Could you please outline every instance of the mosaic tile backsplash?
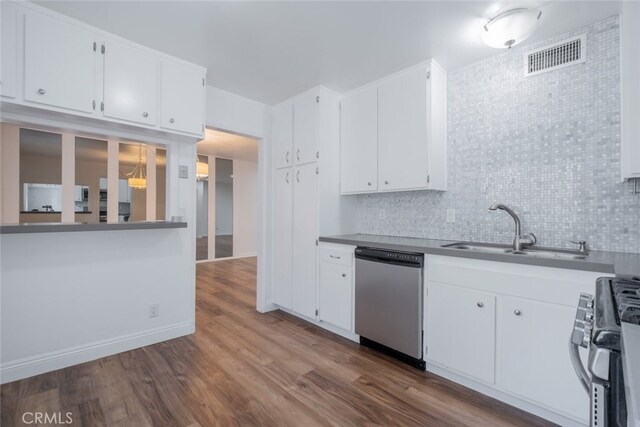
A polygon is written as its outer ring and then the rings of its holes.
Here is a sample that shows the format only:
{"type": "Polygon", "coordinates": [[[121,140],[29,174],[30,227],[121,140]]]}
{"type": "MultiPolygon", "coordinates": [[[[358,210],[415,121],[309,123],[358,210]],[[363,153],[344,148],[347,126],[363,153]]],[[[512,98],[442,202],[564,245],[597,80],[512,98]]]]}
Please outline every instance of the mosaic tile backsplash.
{"type": "Polygon", "coordinates": [[[616,16],[538,44],[518,48],[450,73],[448,77],[448,110],[449,192],[418,191],[353,196],[358,198],[358,232],[362,233],[443,239],[511,243],[515,227],[511,217],[503,211],[489,211],[487,207],[496,202],[502,202],[515,209],[523,221],[523,232],[535,232],[540,246],[571,248],[570,240],[586,240],[591,249],[640,253],[640,195],[634,194],[632,182],[621,183],[620,143],[619,24],[616,16]],[[587,32],[587,63],[524,78],[523,52],[587,32]],[[455,223],[446,222],[447,210],[455,209],[455,223]]]}

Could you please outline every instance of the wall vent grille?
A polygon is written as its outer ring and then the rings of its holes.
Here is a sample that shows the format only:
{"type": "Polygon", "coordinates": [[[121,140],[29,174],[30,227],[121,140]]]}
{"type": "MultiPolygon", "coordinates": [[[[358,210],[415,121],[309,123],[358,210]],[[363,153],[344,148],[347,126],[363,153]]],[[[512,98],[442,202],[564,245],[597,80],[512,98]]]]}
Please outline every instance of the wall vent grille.
{"type": "Polygon", "coordinates": [[[525,53],[524,57],[525,61],[525,76],[531,76],[586,62],[586,33],[582,35],[550,45],[525,53]]]}

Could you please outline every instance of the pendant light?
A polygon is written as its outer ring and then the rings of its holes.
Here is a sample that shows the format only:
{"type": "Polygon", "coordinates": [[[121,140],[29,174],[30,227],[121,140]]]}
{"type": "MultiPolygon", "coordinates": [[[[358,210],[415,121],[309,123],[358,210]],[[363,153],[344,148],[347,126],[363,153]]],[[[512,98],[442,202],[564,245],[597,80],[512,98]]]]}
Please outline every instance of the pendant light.
{"type": "Polygon", "coordinates": [[[199,180],[206,180],[208,179],[209,171],[208,164],[199,160],[199,156],[197,154],[196,156],[196,178],[199,180]]]}
{"type": "Polygon", "coordinates": [[[488,21],[483,27],[482,32],[482,40],[489,46],[495,48],[510,48],[520,43],[533,34],[540,20],[542,12],[536,9],[524,8],[517,8],[502,12],[488,21]]]}
{"type": "Polygon", "coordinates": [[[129,187],[136,189],[146,189],[147,185],[146,175],[146,171],[144,166],[142,163],[142,148],[140,143],[139,145],[139,156],[138,163],[132,171],[128,175],[127,173],[129,187]]]}

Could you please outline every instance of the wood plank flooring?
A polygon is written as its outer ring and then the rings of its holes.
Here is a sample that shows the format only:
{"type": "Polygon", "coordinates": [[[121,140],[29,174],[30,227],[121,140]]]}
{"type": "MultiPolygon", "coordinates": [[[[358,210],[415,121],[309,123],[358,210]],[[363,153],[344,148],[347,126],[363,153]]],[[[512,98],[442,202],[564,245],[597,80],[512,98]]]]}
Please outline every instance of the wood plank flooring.
{"type": "Polygon", "coordinates": [[[264,314],[255,312],[256,258],[241,259],[197,264],[197,332],[193,335],[104,358],[95,361],[3,385],[1,389],[1,426],[6,427],[22,425],[21,418],[25,411],[71,412],[74,426],[358,426],[366,425],[445,426],[542,426],[550,423],[429,373],[423,373],[350,341],[336,336],[280,311],[264,314]]]}
{"type": "MultiPolygon", "coordinates": [[[[215,243],[215,257],[218,258],[233,257],[233,235],[217,235],[215,243]]],[[[204,260],[209,259],[208,254],[208,237],[196,238],[196,260],[204,260]]]]}

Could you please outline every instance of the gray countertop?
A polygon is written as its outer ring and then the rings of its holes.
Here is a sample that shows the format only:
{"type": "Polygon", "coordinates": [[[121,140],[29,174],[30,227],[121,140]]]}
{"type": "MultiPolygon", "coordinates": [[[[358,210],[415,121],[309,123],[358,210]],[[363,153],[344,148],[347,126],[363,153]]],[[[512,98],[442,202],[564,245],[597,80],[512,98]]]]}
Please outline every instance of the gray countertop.
{"type": "Polygon", "coordinates": [[[95,231],[130,230],[155,229],[163,229],[186,228],[188,223],[184,222],[151,221],[134,221],[136,222],[113,223],[82,223],[78,222],[70,223],[34,223],[10,224],[0,225],[0,234],[46,233],[57,232],[72,232],[95,231]]]}
{"type": "Polygon", "coordinates": [[[489,253],[474,251],[468,251],[452,248],[442,248],[443,245],[455,243],[456,241],[390,236],[359,234],[348,234],[350,235],[322,236],[319,240],[324,242],[373,247],[386,249],[467,258],[522,264],[542,266],[625,275],[640,275],[640,254],[611,252],[590,251],[587,257],[581,260],[573,260],[530,257],[508,254],[489,253]]]}

